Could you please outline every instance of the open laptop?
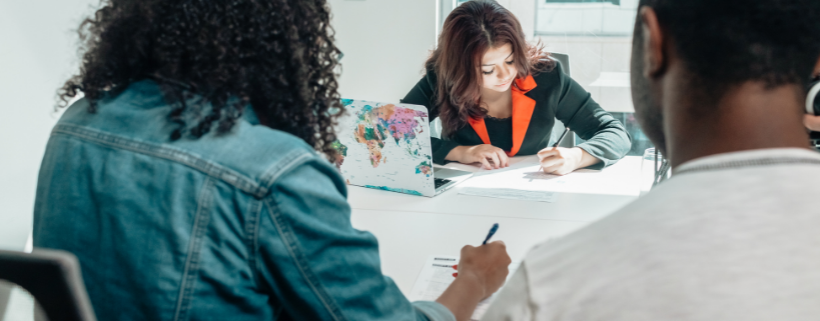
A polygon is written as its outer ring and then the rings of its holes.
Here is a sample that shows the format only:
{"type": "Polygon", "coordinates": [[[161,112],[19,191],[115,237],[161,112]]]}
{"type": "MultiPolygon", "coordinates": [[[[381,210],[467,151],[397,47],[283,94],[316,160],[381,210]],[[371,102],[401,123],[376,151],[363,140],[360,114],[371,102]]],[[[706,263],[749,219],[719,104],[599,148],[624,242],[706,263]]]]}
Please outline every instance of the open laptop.
{"type": "Polygon", "coordinates": [[[342,99],[347,115],[341,116],[337,129],[338,142],[333,143],[339,155],[335,162],[348,184],[358,186],[415,195],[431,197],[439,194],[471,176],[470,172],[438,168],[433,168],[431,141],[428,112],[424,106],[404,104],[393,104],[358,100],[342,99]]]}

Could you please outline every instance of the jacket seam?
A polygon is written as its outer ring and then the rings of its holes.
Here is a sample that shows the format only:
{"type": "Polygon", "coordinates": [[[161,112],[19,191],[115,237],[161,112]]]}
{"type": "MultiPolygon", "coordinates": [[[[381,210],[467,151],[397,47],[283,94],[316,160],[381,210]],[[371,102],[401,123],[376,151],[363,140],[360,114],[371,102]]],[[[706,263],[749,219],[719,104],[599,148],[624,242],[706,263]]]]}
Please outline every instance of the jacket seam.
{"type": "Polygon", "coordinates": [[[268,212],[290,255],[300,273],[317,296],[334,320],[346,320],[338,306],[334,303],[332,299],[320,285],[317,277],[309,270],[308,263],[303,254],[296,238],[291,230],[289,225],[278,211],[276,206],[272,202],[271,198],[266,198],[264,201],[268,208],[268,212]]]}
{"type": "Polygon", "coordinates": [[[247,235],[246,239],[249,253],[248,260],[248,264],[252,271],[252,275],[255,287],[259,288],[259,277],[256,272],[257,266],[257,257],[259,252],[258,247],[258,234],[261,210],[263,205],[261,201],[254,199],[250,202],[248,224],[246,227],[246,231],[247,235]]]}
{"type": "Polygon", "coordinates": [[[259,198],[267,194],[267,188],[256,183],[249,178],[235,171],[203,158],[195,154],[187,152],[171,147],[158,145],[127,138],[104,132],[81,127],[74,125],[58,124],[52,131],[52,137],[61,134],[106,146],[118,148],[141,154],[172,161],[195,169],[207,175],[225,182],[259,198]]]}
{"type": "MultiPolygon", "coordinates": [[[[267,192],[278,178],[292,168],[305,162],[309,158],[315,157],[315,155],[309,152],[302,150],[293,150],[280,161],[274,164],[264,171],[260,180],[262,185],[267,192]]],[[[259,197],[261,198],[265,196],[264,195],[259,197]]]]}
{"type": "Polygon", "coordinates": [[[204,235],[210,219],[210,205],[212,201],[213,192],[211,191],[215,183],[213,178],[208,178],[203,185],[198,198],[197,210],[194,221],[192,233],[188,248],[188,253],[181,281],[174,321],[183,321],[189,319],[188,310],[191,301],[192,293],[199,269],[200,251],[204,240],[204,235]]]}

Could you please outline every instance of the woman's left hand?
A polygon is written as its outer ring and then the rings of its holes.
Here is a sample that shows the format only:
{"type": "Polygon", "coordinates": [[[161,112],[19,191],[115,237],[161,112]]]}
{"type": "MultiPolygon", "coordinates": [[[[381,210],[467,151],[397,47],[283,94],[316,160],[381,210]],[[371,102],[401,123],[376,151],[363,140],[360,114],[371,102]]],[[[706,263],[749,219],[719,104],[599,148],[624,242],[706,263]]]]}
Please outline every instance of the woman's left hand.
{"type": "Polygon", "coordinates": [[[543,171],[548,174],[561,175],[565,175],[579,168],[584,152],[582,149],[578,148],[549,147],[542,150],[537,153],[543,171]]]}

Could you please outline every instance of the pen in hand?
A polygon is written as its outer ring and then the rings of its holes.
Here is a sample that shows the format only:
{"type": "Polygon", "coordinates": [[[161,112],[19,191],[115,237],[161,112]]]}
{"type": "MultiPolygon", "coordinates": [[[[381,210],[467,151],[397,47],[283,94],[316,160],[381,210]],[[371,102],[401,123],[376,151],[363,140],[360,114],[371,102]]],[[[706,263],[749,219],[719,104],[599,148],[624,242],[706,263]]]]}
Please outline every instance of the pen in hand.
{"type": "Polygon", "coordinates": [[[558,147],[563,140],[566,136],[569,133],[570,129],[568,126],[565,130],[556,142],[557,143],[554,143],[552,147],[554,148],[558,147]]]}
{"type": "MultiPolygon", "coordinates": [[[[486,245],[487,243],[491,238],[497,231],[499,227],[499,223],[494,223],[485,239],[482,244],[482,245],[486,245]]],[[[452,266],[453,270],[458,270],[458,266],[457,264],[452,266]]],[[[453,278],[458,276],[458,272],[456,272],[452,274],[453,278]]]]}
{"type": "Polygon", "coordinates": [[[487,244],[487,243],[496,232],[498,230],[499,226],[499,224],[497,223],[495,223],[490,230],[488,234],[482,244],[482,245],[487,244]]]}
{"type": "MultiPolygon", "coordinates": [[[[565,131],[562,134],[558,139],[553,145],[552,147],[555,148],[557,148],[561,143],[568,133],[569,133],[570,129],[569,127],[566,127],[565,131]]],[[[543,171],[543,167],[540,167],[540,171],[543,171]]],[[[539,160],[540,162],[540,157],[539,160]]]]}

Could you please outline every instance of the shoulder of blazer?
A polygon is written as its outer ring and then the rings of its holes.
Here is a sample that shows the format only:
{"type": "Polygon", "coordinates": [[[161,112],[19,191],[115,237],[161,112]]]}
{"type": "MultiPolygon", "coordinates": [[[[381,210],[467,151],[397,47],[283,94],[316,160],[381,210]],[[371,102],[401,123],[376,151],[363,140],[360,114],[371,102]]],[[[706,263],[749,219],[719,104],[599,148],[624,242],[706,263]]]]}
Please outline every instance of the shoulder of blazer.
{"type": "Polygon", "coordinates": [[[563,71],[559,63],[551,70],[538,73],[533,75],[533,77],[536,83],[536,87],[525,95],[537,100],[545,95],[549,95],[555,92],[560,92],[562,87],[569,77],[563,71]]]}

